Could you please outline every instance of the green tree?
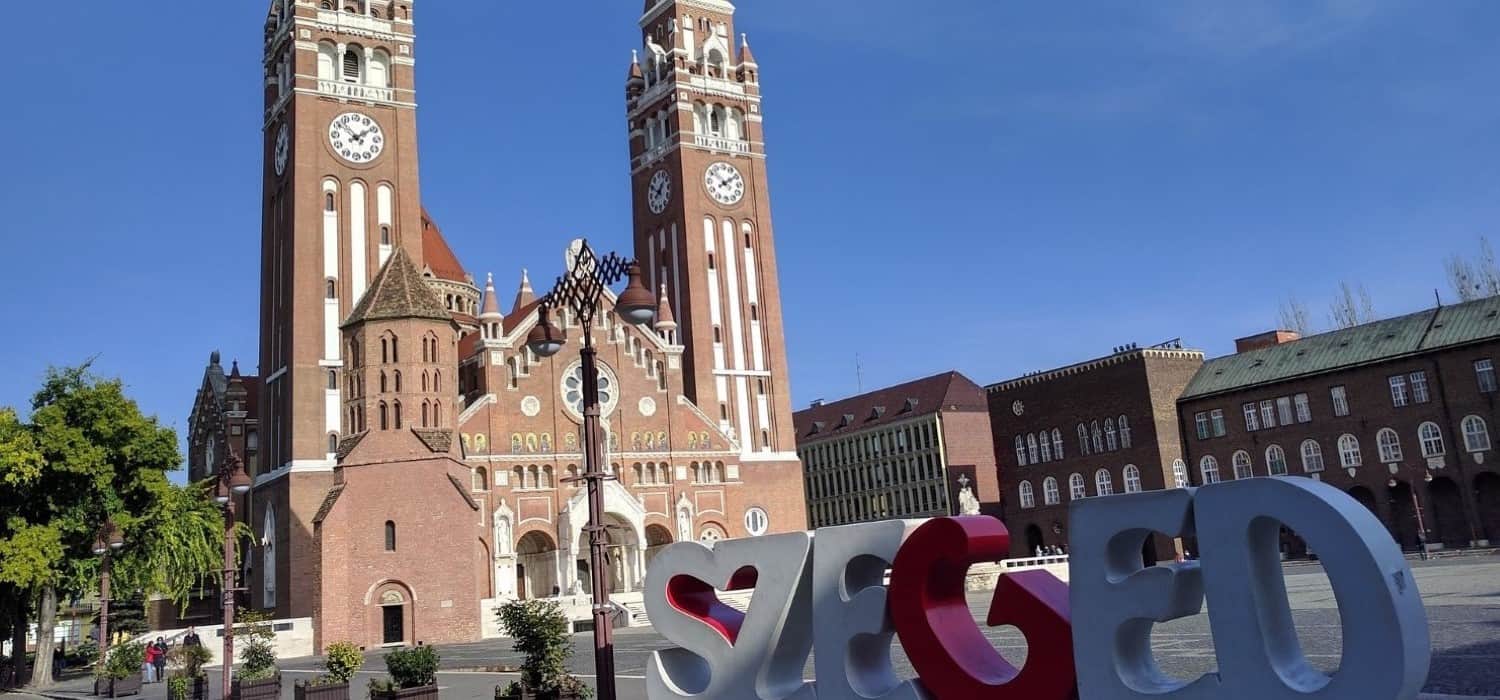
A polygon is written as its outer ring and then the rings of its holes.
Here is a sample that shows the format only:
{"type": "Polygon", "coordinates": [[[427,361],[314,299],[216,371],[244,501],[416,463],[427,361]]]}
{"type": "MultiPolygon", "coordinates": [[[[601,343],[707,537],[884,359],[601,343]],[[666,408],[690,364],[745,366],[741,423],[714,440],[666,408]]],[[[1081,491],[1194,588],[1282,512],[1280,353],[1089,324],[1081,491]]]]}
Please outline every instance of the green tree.
{"type": "Polygon", "coordinates": [[[0,531],[0,583],[16,587],[37,604],[38,648],[30,685],[43,688],[51,682],[52,641],[58,598],[84,595],[97,590],[101,559],[91,552],[98,533],[110,522],[122,530],[126,546],[112,555],[114,584],[118,590],[161,594],[182,606],[203,581],[220,577],[223,518],[220,508],[206,497],[205,485],[174,486],[165,475],[181,465],[175,432],[145,415],[126,395],[122,382],[94,377],[85,366],[51,370],[33,399],[30,420],[23,424],[11,410],[0,411],[0,480],[9,494],[0,531]]]}

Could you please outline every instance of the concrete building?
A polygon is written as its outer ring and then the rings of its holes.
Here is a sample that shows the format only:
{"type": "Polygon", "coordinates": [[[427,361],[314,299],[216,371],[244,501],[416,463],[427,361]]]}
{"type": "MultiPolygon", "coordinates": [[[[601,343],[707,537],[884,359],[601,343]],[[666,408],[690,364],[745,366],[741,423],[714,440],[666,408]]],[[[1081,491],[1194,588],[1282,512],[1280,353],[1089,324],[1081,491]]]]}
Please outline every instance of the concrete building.
{"type": "MultiPolygon", "coordinates": [[[[1187,472],[1178,435],[1176,400],[1202,365],[1204,355],[1175,341],[1147,348],[1124,346],[1107,356],[990,385],[985,388],[996,455],[999,461],[1005,521],[1011,533],[1013,557],[1033,556],[1040,547],[1063,547],[1068,541],[1068,503],[1080,498],[1186,486],[1187,472]]],[[[1171,558],[1176,553],[1172,541],[1157,536],[1145,553],[1148,560],[1171,558]]]]}
{"type": "Polygon", "coordinates": [[[982,388],[957,372],[949,372],[829,403],[820,402],[794,414],[799,455],[803,463],[809,526],[814,528],[896,518],[914,518],[978,512],[1000,515],[994,450],[989,438],[989,418],[982,388]]]}
{"type": "MultiPolygon", "coordinates": [[[[1323,480],[1350,493],[1377,514],[1404,548],[1415,549],[1423,536],[1433,547],[1485,546],[1500,540],[1500,475],[1491,435],[1500,391],[1494,364],[1500,353],[1500,298],[1489,298],[1425,311],[1304,338],[1283,330],[1240,339],[1235,354],[1208,361],[1186,388],[1178,404],[1185,452],[1194,485],[1234,478],[1293,474],[1323,480]]],[[[1284,534],[1283,546],[1289,556],[1300,556],[1306,549],[1293,532],[1284,534]]]]}

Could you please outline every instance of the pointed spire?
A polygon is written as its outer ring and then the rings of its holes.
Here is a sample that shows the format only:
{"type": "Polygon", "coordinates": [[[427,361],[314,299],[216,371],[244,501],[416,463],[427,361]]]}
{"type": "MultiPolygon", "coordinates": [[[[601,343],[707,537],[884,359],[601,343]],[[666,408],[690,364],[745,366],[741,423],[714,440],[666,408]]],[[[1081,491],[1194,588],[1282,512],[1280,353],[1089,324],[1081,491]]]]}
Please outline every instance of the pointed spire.
{"type": "Polygon", "coordinates": [[[663,283],[660,287],[660,295],[658,306],[656,328],[659,330],[668,330],[675,329],[677,326],[668,297],[666,285],[663,283]]]}
{"type": "Polygon", "coordinates": [[[740,60],[743,65],[758,65],[755,60],[751,51],[746,34],[741,33],[741,55],[740,60]]]}
{"type": "Polygon", "coordinates": [[[640,64],[639,53],[637,50],[632,50],[632,58],[629,70],[629,80],[644,80],[644,74],[640,64]]]}
{"type": "Polygon", "coordinates": [[[487,279],[481,311],[479,318],[483,320],[500,320],[502,315],[499,309],[492,273],[487,275],[487,279]]]}
{"type": "Polygon", "coordinates": [[[536,297],[529,280],[529,274],[527,270],[523,268],[521,283],[512,308],[512,314],[516,313],[524,307],[535,301],[536,297]]]}
{"type": "Polygon", "coordinates": [[[232,369],[230,375],[232,379],[241,377],[241,374],[238,365],[237,359],[232,362],[232,369]]]}

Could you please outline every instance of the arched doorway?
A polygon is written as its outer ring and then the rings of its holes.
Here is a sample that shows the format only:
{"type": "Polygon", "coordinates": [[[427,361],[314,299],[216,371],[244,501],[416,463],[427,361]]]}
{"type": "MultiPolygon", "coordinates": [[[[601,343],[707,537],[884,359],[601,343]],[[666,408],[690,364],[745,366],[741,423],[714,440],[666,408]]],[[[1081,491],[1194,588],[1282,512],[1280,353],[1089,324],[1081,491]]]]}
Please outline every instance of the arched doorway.
{"type": "Polygon", "coordinates": [[[367,644],[374,646],[410,645],[414,637],[414,617],[413,595],[406,586],[398,582],[388,581],[377,586],[369,600],[370,614],[368,622],[367,644]]]}
{"type": "Polygon", "coordinates": [[[1478,519],[1484,531],[1484,536],[1492,547],[1500,542],[1500,475],[1489,472],[1478,474],[1474,481],[1478,519]]]}
{"type": "Polygon", "coordinates": [[[606,533],[608,541],[605,555],[606,579],[611,593],[622,593],[634,590],[643,576],[640,567],[643,553],[635,531],[627,520],[610,512],[605,518],[609,527],[606,533]]]}
{"type": "Polygon", "coordinates": [[[1030,557],[1037,556],[1040,549],[1044,544],[1044,540],[1042,531],[1040,527],[1033,522],[1025,527],[1025,535],[1026,547],[1025,556],[1030,557]]]}
{"type": "Polygon", "coordinates": [[[545,532],[534,530],[525,534],[517,544],[517,596],[523,599],[555,596],[558,584],[557,575],[558,553],[555,541],[545,532]]]}
{"type": "Polygon", "coordinates": [[[1432,543],[1441,543],[1444,548],[1459,548],[1467,546],[1470,540],[1470,535],[1463,511],[1462,497],[1458,485],[1452,480],[1446,477],[1437,477],[1428,485],[1428,492],[1430,505],[1427,523],[1432,529],[1432,543]]]}
{"type": "Polygon", "coordinates": [[[1373,492],[1368,488],[1364,486],[1354,486],[1348,490],[1349,495],[1366,507],[1372,513],[1379,517],[1376,505],[1376,500],[1373,492]]]}
{"type": "Polygon", "coordinates": [[[674,541],[669,529],[663,525],[653,524],[647,526],[645,530],[647,539],[644,559],[648,572],[652,560],[661,549],[674,541]]]}
{"type": "Polygon", "coordinates": [[[1417,522],[1412,489],[1405,481],[1397,481],[1394,486],[1388,487],[1387,492],[1390,508],[1390,521],[1387,525],[1393,537],[1402,548],[1414,550],[1418,548],[1417,522]]]}

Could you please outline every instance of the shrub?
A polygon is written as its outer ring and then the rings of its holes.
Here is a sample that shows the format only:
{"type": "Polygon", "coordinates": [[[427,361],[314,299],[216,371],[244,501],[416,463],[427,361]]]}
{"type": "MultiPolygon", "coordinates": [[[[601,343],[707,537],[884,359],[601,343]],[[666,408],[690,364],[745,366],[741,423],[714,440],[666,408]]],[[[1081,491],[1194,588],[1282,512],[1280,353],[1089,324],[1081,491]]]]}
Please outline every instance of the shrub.
{"type": "Polygon", "coordinates": [[[138,643],[126,643],[114,646],[110,650],[102,671],[104,677],[115,680],[122,680],[141,672],[145,656],[145,646],[138,643]]]}
{"type": "Polygon", "coordinates": [[[363,656],[358,647],[349,642],[338,642],[329,645],[326,650],[325,664],[330,682],[336,684],[349,683],[353,676],[359,671],[363,664],[363,656]]]}
{"type": "Polygon", "coordinates": [[[192,646],[178,645],[168,652],[167,660],[169,667],[175,670],[177,674],[189,679],[202,677],[206,675],[202,669],[211,659],[211,653],[205,648],[201,646],[192,646]]]}
{"type": "Polygon", "coordinates": [[[397,688],[406,689],[436,685],[435,675],[440,661],[438,653],[432,647],[422,646],[405,649],[399,649],[386,654],[384,658],[392,681],[397,688]]]}
{"type": "Polygon", "coordinates": [[[96,642],[90,640],[86,640],[73,647],[71,651],[68,655],[68,661],[70,666],[89,666],[94,664],[99,658],[99,648],[96,642]]]}
{"type": "Polygon", "coordinates": [[[168,688],[168,700],[187,700],[189,689],[189,678],[181,675],[174,675],[167,680],[168,688]]]}
{"type": "MultiPolygon", "coordinates": [[[[565,663],[572,652],[568,619],[556,602],[546,600],[532,599],[514,601],[502,606],[498,612],[499,623],[503,631],[514,640],[513,649],[525,656],[522,666],[520,685],[535,691],[580,693],[580,697],[589,697],[592,692],[566,672],[565,663]]],[[[506,695],[519,695],[507,689],[506,695]]]]}
{"type": "Polygon", "coordinates": [[[235,629],[236,636],[248,639],[242,655],[243,668],[238,677],[243,681],[256,681],[269,679],[277,674],[275,650],[273,644],[275,637],[274,629],[268,613],[247,610],[241,612],[239,621],[235,629]]]}

